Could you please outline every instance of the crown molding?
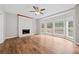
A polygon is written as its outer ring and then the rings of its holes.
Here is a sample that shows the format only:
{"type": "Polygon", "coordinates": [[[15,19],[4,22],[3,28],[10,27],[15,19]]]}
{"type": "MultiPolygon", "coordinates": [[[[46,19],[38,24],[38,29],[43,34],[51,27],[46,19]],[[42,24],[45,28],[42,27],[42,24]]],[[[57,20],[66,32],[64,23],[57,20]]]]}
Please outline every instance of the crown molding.
{"type": "Polygon", "coordinates": [[[16,15],[19,16],[20,16],[32,19],[34,18],[27,16],[19,14],[16,15]]]}

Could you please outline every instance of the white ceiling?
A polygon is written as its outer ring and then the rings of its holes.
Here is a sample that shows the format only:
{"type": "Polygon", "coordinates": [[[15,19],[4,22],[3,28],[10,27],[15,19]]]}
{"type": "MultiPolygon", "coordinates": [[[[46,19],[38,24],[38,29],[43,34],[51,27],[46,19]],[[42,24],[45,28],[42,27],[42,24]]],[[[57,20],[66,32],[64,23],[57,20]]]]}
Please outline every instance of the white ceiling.
{"type": "Polygon", "coordinates": [[[37,4],[39,5],[33,4],[35,5],[31,4],[7,4],[3,5],[4,7],[4,11],[11,13],[18,14],[26,15],[27,16],[35,18],[35,19],[44,17],[58,12],[72,8],[76,5],[72,4],[37,4]],[[35,6],[33,5],[40,7],[41,8],[45,8],[47,10],[44,11],[44,15],[36,15],[33,13],[28,11],[30,11],[35,10],[31,7],[33,6],[35,6]]]}

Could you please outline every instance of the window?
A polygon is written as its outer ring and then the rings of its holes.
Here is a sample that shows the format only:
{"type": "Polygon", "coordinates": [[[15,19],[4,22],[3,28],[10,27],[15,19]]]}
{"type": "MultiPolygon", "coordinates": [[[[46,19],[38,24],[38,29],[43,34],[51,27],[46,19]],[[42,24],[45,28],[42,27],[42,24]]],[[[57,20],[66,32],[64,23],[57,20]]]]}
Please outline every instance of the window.
{"type": "Polygon", "coordinates": [[[73,36],[73,21],[69,21],[68,24],[68,36],[74,37],[73,36]]]}
{"type": "Polygon", "coordinates": [[[55,22],[55,33],[58,34],[64,34],[64,22],[62,21],[58,21],[60,22],[55,22]]]}
{"type": "Polygon", "coordinates": [[[46,28],[47,32],[52,33],[53,31],[53,24],[54,23],[51,22],[47,23],[47,30],[46,28]]]}
{"type": "Polygon", "coordinates": [[[43,23],[41,23],[41,32],[45,32],[45,24],[43,23]]]}
{"type": "Polygon", "coordinates": [[[44,24],[41,24],[41,28],[44,28],[44,24]]]}
{"type": "Polygon", "coordinates": [[[47,28],[52,28],[53,26],[52,22],[47,24],[47,28]]]}

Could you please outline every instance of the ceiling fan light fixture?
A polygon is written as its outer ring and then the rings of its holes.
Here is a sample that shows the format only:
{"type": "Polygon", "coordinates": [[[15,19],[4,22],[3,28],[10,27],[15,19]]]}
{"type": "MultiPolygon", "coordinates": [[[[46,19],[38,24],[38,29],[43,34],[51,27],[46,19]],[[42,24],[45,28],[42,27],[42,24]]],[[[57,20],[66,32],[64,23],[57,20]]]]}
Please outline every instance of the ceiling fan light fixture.
{"type": "Polygon", "coordinates": [[[35,12],[36,16],[37,15],[41,14],[39,12],[35,12]]]}

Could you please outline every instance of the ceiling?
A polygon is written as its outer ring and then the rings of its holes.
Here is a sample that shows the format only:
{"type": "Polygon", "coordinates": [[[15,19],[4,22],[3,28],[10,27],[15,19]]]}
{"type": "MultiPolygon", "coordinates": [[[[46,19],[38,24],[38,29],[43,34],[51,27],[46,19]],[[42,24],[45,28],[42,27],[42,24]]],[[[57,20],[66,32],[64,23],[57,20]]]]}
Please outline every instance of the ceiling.
{"type": "Polygon", "coordinates": [[[76,5],[73,4],[4,4],[3,7],[4,7],[4,11],[9,12],[7,13],[20,14],[27,16],[32,17],[36,19],[44,17],[58,12],[72,8],[76,5]],[[33,6],[37,6],[41,8],[45,8],[46,10],[42,13],[44,13],[44,15],[40,14],[41,15],[36,15],[33,13],[28,11],[32,11],[35,10],[31,7],[33,6]]]}

